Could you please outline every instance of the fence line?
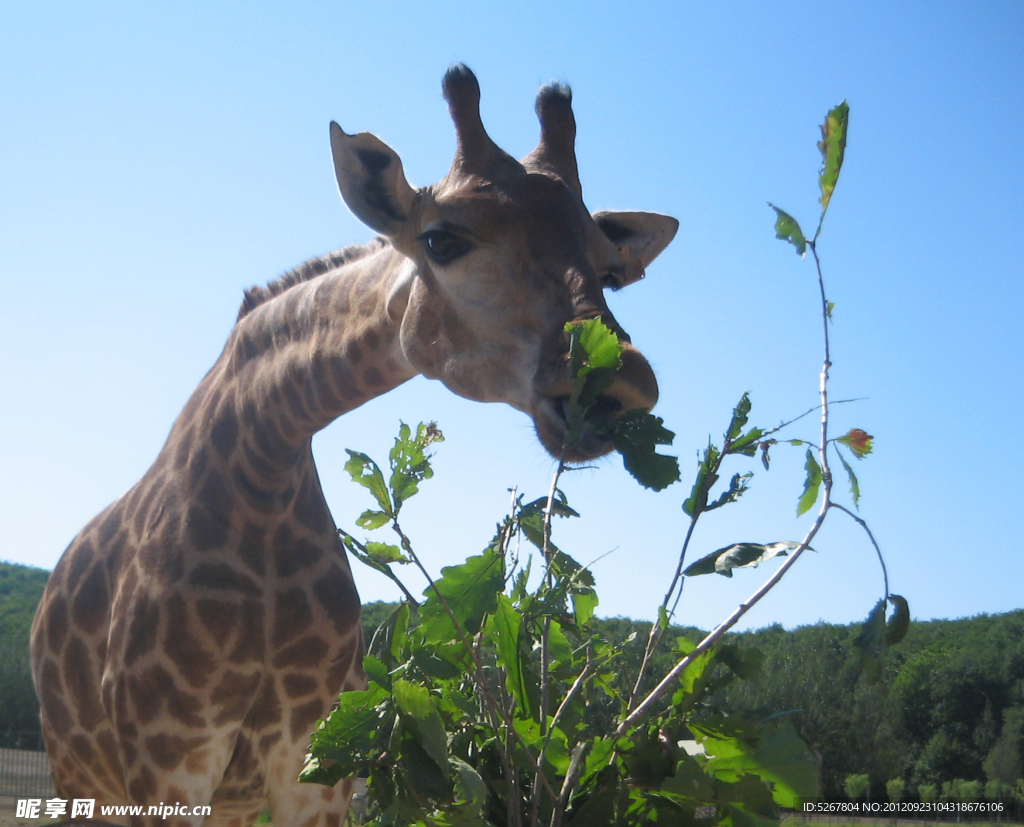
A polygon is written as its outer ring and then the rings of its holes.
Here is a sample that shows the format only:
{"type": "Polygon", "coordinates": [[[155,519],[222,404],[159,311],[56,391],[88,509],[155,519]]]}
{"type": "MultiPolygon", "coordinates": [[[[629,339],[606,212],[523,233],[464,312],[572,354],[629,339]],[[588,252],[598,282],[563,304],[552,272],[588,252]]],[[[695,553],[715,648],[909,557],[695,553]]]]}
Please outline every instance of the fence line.
{"type": "Polygon", "coordinates": [[[20,797],[53,798],[56,793],[47,756],[39,733],[11,732],[0,732],[0,796],[20,797]]]}

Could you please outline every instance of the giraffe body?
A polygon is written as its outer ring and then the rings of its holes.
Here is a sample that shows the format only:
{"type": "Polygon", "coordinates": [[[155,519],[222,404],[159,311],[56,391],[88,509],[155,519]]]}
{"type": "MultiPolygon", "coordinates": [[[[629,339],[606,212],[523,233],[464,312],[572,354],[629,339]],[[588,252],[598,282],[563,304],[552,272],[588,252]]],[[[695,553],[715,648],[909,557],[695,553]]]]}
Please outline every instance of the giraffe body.
{"type": "MultiPolygon", "coordinates": [[[[450,174],[434,187],[415,190],[406,183],[398,156],[371,134],[347,135],[333,124],[331,138],[339,187],[351,210],[384,237],[310,262],[264,289],[251,289],[222,354],[179,415],[158,458],[139,483],[86,526],[68,548],[49,580],[32,629],[32,660],[46,744],[61,796],[97,799],[98,804],[213,806],[206,823],[246,826],[268,805],[277,825],[338,827],[348,808],[349,782],[330,788],[297,783],[311,730],[343,691],[364,686],[359,599],[312,461],[311,436],[334,419],[420,373],[441,380],[456,393],[479,401],[505,401],[533,416],[541,442],[553,453],[561,448],[568,383],[565,322],[601,315],[624,341],[623,370],[606,394],[609,414],[654,405],[658,389],[650,368],[603,303],[602,286],[633,282],[676,233],[675,219],[644,213],[586,213],[571,147],[575,131],[567,88],[546,86],[537,98],[543,136],[536,151],[519,163],[491,143],[478,118],[479,89],[470,70],[456,66],[446,75],[444,87],[460,142],[450,174]]],[[[611,446],[591,434],[573,460],[605,454],[611,446]]],[[[164,823],[200,824],[203,817],[182,815],[164,823]]],[[[132,824],[156,823],[163,818],[140,816],[132,824]]]]}

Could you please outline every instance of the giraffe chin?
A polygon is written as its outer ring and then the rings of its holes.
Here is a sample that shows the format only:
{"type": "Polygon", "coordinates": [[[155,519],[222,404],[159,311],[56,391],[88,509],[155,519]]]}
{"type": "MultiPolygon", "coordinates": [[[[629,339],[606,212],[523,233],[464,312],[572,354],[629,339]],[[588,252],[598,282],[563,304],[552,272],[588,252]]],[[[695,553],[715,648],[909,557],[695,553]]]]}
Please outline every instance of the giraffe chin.
{"type": "MultiPolygon", "coordinates": [[[[556,459],[562,457],[567,424],[566,416],[568,397],[543,397],[537,406],[533,417],[536,431],[542,446],[556,459]]],[[[577,445],[565,450],[564,461],[573,464],[587,462],[605,456],[613,450],[614,446],[612,442],[590,429],[585,429],[577,445]]]]}

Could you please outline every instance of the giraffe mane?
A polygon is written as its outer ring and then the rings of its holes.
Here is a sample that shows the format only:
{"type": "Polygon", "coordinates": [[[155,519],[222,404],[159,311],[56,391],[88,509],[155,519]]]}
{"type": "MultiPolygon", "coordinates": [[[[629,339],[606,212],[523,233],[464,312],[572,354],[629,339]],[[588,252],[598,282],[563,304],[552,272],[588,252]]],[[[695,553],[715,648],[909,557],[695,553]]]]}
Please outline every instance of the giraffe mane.
{"type": "Polygon", "coordinates": [[[255,286],[246,289],[236,322],[241,320],[254,309],[286,291],[293,286],[313,279],[378,252],[390,243],[384,238],[378,237],[365,244],[352,244],[330,253],[309,260],[269,282],[265,287],[255,286]]]}

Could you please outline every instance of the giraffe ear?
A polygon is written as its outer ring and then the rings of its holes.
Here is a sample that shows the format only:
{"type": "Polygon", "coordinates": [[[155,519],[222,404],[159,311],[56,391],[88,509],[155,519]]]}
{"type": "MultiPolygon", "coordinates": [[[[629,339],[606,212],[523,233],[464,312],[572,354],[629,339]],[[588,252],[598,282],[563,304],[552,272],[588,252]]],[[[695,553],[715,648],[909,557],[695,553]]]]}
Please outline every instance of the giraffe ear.
{"type": "Polygon", "coordinates": [[[619,286],[625,286],[643,278],[645,269],[672,241],[679,227],[678,219],[662,214],[642,212],[622,212],[601,211],[592,214],[592,218],[608,239],[617,247],[624,266],[625,277],[619,286]]]}
{"type": "Polygon", "coordinates": [[[399,155],[370,132],[348,135],[334,122],[330,123],[331,148],[338,186],[345,203],[358,218],[374,230],[390,238],[399,234],[409,218],[416,194],[406,180],[399,155]]]}

